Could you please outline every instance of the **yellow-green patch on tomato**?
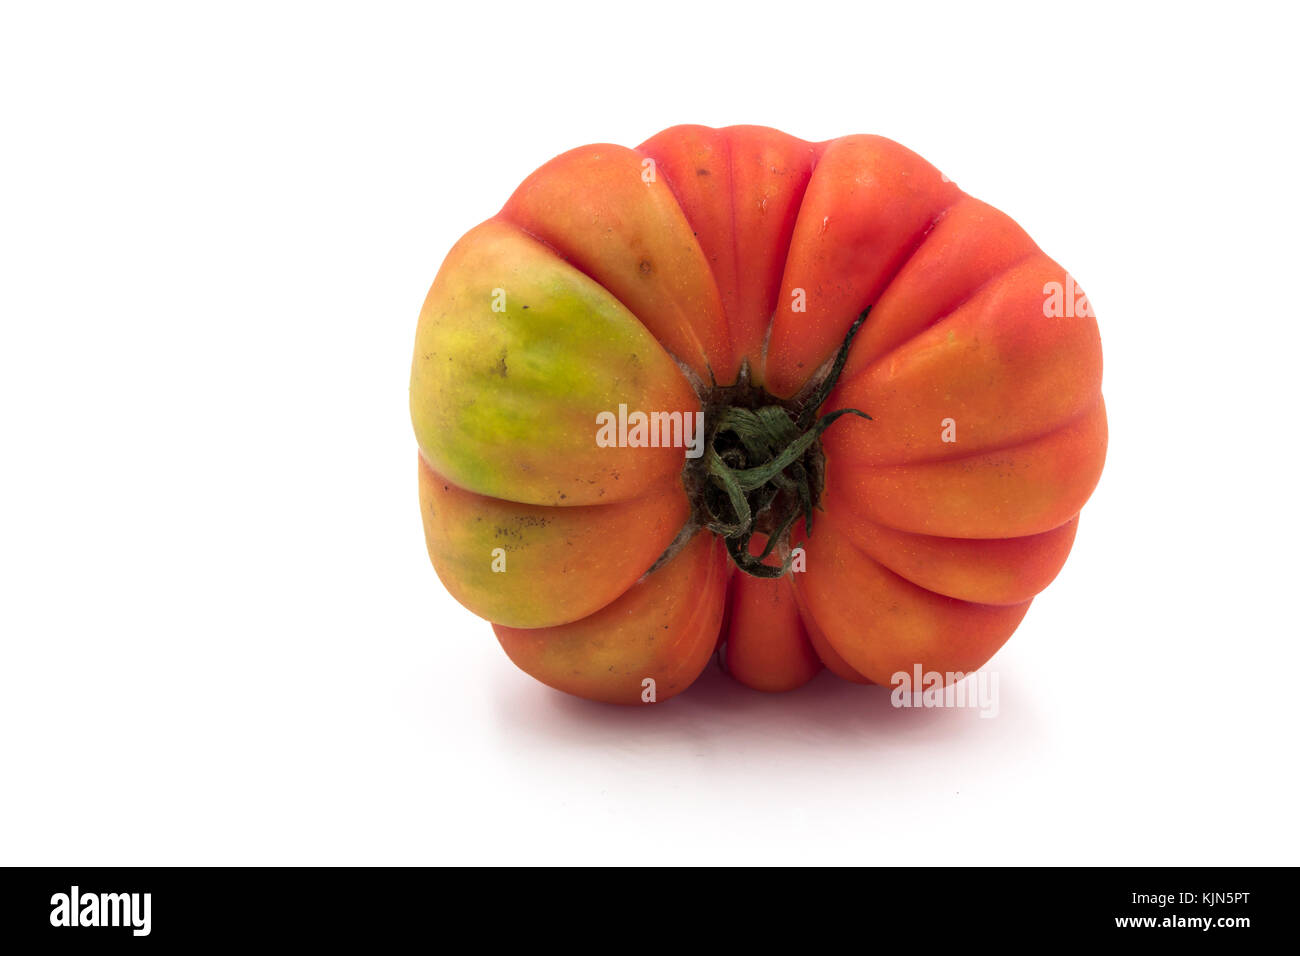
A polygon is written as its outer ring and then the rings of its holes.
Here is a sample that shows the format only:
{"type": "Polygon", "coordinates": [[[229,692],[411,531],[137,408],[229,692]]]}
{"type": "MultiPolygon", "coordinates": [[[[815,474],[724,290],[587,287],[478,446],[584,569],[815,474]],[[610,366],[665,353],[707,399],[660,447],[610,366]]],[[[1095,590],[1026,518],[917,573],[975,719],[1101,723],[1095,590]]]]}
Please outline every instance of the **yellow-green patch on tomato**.
{"type": "Polygon", "coordinates": [[[412,419],[421,451],[435,470],[461,487],[480,494],[534,504],[571,505],[602,504],[634,497],[667,475],[679,473],[685,456],[682,448],[599,447],[596,440],[598,415],[617,412],[620,404],[646,412],[697,412],[700,404],[679,367],[642,324],[607,291],[538,242],[505,223],[490,220],[471,231],[453,248],[434,282],[419,319],[410,393],[412,419]]]}

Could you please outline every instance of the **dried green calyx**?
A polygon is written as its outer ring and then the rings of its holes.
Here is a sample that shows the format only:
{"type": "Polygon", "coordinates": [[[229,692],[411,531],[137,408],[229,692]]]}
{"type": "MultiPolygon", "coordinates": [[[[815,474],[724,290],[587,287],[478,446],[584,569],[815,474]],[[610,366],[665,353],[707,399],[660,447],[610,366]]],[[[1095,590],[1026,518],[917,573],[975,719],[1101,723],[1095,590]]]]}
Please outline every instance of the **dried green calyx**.
{"type": "Polygon", "coordinates": [[[745,372],[737,385],[712,388],[705,403],[705,448],[703,456],[687,466],[686,480],[695,500],[697,521],[723,537],[734,563],[743,571],[759,578],[777,578],[789,571],[792,556],[787,546],[779,567],[762,562],[787,540],[791,526],[802,516],[809,534],[824,482],[824,463],[819,436],[844,414],[870,420],[869,414],[849,407],[815,417],[833,389],[845,365],[851,341],[870,311],[869,306],[853,323],[827,372],[802,395],[786,402],[749,383],[745,372]],[[749,551],[750,538],[759,531],[769,538],[761,554],[754,556],[749,551]]]}

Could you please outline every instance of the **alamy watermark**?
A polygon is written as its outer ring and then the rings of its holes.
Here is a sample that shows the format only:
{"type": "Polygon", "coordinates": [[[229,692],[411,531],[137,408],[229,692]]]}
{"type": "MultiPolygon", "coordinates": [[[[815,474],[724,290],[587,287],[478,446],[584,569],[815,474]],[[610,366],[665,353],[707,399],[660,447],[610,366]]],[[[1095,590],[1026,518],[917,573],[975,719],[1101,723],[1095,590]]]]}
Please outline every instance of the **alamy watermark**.
{"type": "Polygon", "coordinates": [[[82,893],[78,885],[72,885],[69,893],[56,893],[51,898],[50,924],[55,927],[130,927],[134,936],[149,936],[151,929],[151,893],[82,893]]]}
{"type": "Polygon", "coordinates": [[[979,671],[971,673],[924,671],[919,663],[914,665],[912,672],[900,671],[891,675],[891,705],[896,708],[962,708],[979,709],[981,719],[996,717],[1000,711],[998,695],[998,674],[993,671],[979,671]]]}
{"type": "Polygon", "coordinates": [[[647,412],[636,410],[629,411],[627,404],[619,404],[617,413],[603,410],[596,415],[596,445],[603,448],[614,447],[678,447],[686,449],[686,458],[700,458],[704,451],[704,412],[647,412]]]}

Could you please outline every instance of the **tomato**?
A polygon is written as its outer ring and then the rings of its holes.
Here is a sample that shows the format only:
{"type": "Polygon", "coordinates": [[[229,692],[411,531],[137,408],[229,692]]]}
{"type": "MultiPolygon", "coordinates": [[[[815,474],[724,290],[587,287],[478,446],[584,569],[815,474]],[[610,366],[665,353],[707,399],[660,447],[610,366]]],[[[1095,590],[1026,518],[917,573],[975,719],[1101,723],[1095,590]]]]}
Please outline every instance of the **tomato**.
{"type": "Polygon", "coordinates": [[[410,394],[419,458],[419,491],[429,555],[449,593],[492,625],[508,657],[536,679],[574,695],[617,703],[661,702],[688,687],[717,652],[732,677],[757,690],[789,691],[826,668],[848,681],[884,683],[917,667],[950,680],[981,667],[1007,639],[1068,557],[1080,512],[1102,471],[1107,438],[1097,320],[1076,282],[1007,216],[966,194],[922,158],[886,138],[858,135],[812,144],[767,128],[682,126],[663,131],[634,150],[602,143],[564,153],[529,176],[498,213],[457,241],[439,271],[419,317],[410,394]]]}

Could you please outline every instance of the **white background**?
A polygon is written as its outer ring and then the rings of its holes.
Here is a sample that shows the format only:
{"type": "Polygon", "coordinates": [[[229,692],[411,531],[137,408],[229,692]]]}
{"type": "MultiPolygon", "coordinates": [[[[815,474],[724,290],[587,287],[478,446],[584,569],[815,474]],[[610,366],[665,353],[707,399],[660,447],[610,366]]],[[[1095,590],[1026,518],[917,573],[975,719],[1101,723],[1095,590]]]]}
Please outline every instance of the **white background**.
{"type": "Polygon", "coordinates": [[[1031,5],[598,3],[586,8],[547,4],[11,5],[0,19],[0,271],[3,330],[0,351],[0,864],[655,862],[1296,864],[1296,550],[1297,172],[1293,12],[1283,6],[1083,5],[1069,14],[1031,5]],[[449,599],[426,561],[406,394],[416,314],[438,264],[459,234],[495,212],[523,176],[558,152],[590,141],[634,144],[678,122],[767,124],[811,140],[875,131],[913,147],[973,194],[1006,210],[1086,287],[1102,326],[1111,439],[1108,463],[1066,568],[990,666],[999,674],[1001,713],[891,711],[885,692],[822,678],[788,696],[751,693],[711,668],[692,691],[660,707],[623,710],[565,698],[514,669],[484,624],[449,599]]]}

